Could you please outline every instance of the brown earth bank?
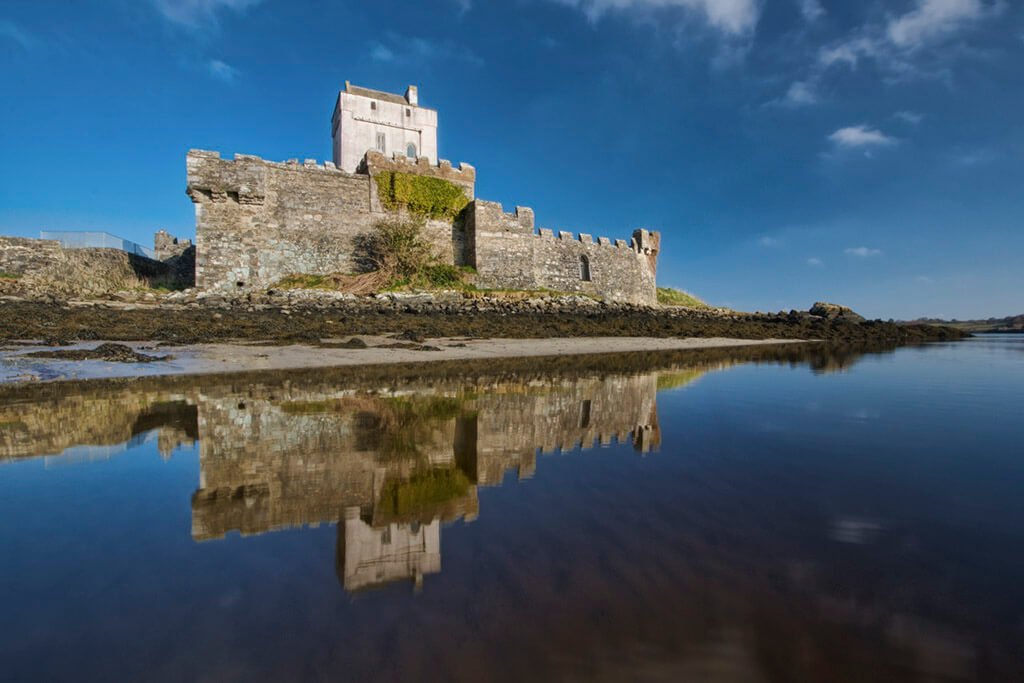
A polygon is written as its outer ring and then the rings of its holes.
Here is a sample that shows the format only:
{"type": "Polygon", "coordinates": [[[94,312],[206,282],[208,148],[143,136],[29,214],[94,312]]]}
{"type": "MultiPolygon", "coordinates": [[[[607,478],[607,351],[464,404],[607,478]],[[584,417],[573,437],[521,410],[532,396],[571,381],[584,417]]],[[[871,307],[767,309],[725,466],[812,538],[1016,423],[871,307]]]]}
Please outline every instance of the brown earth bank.
{"type": "Polygon", "coordinates": [[[149,341],[184,343],[243,341],[282,344],[330,344],[340,337],[401,332],[420,337],[531,338],[589,336],[716,337],[743,339],[793,339],[904,344],[936,340],[958,340],[970,334],[953,328],[923,324],[906,324],[814,315],[806,311],[746,314],[721,309],[657,308],[597,301],[575,296],[532,299],[465,297],[458,295],[378,295],[374,297],[288,292],[231,298],[217,296],[167,297],[157,302],[31,300],[11,297],[0,300],[0,340],[45,340],[52,345],[78,340],[149,341]]]}

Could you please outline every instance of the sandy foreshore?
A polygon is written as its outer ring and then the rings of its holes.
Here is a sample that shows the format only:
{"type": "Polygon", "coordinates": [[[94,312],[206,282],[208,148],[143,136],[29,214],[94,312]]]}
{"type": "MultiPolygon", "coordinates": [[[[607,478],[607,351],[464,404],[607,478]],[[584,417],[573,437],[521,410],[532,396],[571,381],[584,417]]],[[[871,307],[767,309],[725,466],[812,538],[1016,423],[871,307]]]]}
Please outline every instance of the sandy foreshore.
{"type": "MultiPolygon", "coordinates": [[[[102,360],[73,360],[30,357],[25,354],[51,348],[44,346],[0,346],[0,383],[11,383],[109,378],[196,375],[233,372],[346,366],[421,363],[425,361],[451,361],[563,356],[587,354],[669,351],[799,343],[804,340],[708,338],[606,337],[513,339],[502,338],[488,339],[446,338],[427,339],[421,344],[408,344],[411,348],[395,348],[396,339],[382,336],[362,336],[367,348],[328,348],[305,345],[278,345],[219,343],[207,343],[176,346],[155,346],[150,342],[125,343],[137,352],[153,356],[172,355],[171,359],[145,363],[125,363],[102,360]]],[[[63,351],[94,348],[102,342],[84,342],[58,348],[63,351]]],[[[339,345],[348,339],[337,339],[339,345]]]]}

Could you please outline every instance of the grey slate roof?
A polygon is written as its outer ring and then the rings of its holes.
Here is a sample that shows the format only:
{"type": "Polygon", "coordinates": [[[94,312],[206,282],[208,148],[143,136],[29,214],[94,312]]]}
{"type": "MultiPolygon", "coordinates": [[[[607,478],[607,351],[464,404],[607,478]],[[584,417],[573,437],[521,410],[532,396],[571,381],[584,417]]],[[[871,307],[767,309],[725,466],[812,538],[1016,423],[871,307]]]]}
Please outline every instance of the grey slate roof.
{"type": "Polygon", "coordinates": [[[404,96],[370,89],[352,85],[346,82],[346,93],[399,104],[410,106],[404,96]]]}

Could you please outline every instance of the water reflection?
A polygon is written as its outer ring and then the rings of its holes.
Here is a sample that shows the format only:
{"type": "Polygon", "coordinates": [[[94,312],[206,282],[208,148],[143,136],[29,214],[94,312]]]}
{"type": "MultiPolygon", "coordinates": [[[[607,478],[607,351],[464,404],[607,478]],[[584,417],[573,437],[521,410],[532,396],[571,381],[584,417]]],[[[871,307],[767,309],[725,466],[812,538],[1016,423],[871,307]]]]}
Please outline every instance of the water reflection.
{"type": "Polygon", "coordinates": [[[660,445],[656,405],[657,386],[676,385],[696,379],[705,369],[687,368],[621,376],[496,381],[428,389],[370,393],[353,390],[250,388],[244,395],[203,392],[197,396],[200,485],[192,500],[192,537],[200,542],[221,537],[232,531],[251,534],[304,525],[338,522],[338,576],[347,591],[405,579],[421,582],[423,575],[440,571],[440,522],[475,518],[480,511],[476,487],[500,484],[509,469],[520,479],[534,475],[537,453],[630,441],[639,453],[660,445]]]}
{"type": "MultiPolygon", "coordinates": [[[[318,372],[83,386],[62,396],[40,386],[0,402],[0,462],[41,456],[71,458],[84,447],[111,455],[149,438],[167,458],[181,445],[196,444],[197,462],[173,511],[191,514],[172,528],[190,562],[251,551],[247,563],[233,557],[232,574],[201,595],[178,591],[162,612],[197,603],[187,621],[195,636],[175,635],[194,667],[161,671],[164,680],[199,678],[214,661],[239,678],[325,677],[343,671],[351,680],[402,679],[428,665],[443,680],[489,680],[1012,680],[1024,671],[1020,658],[1021,590],[1016,586],[1024,561],[1014,542],[1023,528],[1019,505],[981,476],[978,455],[967,478],[949,460],[924,467],[928,485],[898,487],[912,461],[902,433],[926,440],[934,419],[918,432],[879,432],[889,440],[864,441],[864,431],[894,425],[906,431],[918,416],[896,398],[869,414],[858,412],[878,390],[838,403],[829,395],[772,393],[770,384],[739,383],[728,393],[703,392],[705,375],[746,363],[790,364],[815,383],[837,380],[862,357],[861,351],[814,347],[644,356],[632,360],[568,359],[405,371],[318,372]],[[245,606],[246,619],[218,608],[224,583],[243,583],[259,566],[284,564],[269,542],[299,536],[313,539],[324,550],[228,602],[245,606]],[[218,634],[238,631],[235,661],[218,634]],[[823,402],[805,432],[807,412],[797,413],[812,400],[823,402]],[[582,452],[577,461],[537,456],[558,451],[582,452]],[[326,525],[335,527],[305,534],[269,532],[326,525]],[[283,614],[293,616],[293,628],[277,628],[283,614]],[[773,433],[759,428],[762,421],[783,426],[773,433]],[[295,669],[299,660],[316,662],[316,669],[295,669]],[[747,396],[771,395],[777,406],[747,396]],[[512,486],[511,479],[532,479],[528,486],[512,486]]],[[[211,577],[177,558],[187,584],[211,577]]],[[[156,587],[171,594],[175,584],[166,578],[156,587]]]]}
{"type": "MultiPolygon", "coordinates": [[[[441,571],[441,523],[475,520],[480,510],[476,487],[500,485],[508,470],[520,479],[533,477],[538,453],[599,447],[628,441],[639,454],[657,450],[661,443],[656,392],[688,385],[709,371],[745,362],[806,363],[816,373],[846,370],[868,350],[804,346],[658,355],[661,369],[612,375],[573,372],[562,376],[541,368],[523,372],[523,363],[512,363],[505,376],[466,379],[407,378],[391,389],[340,387],[328,377],[296,382],[288,373],[264,373],[257,382],[213,382],[183,378],[137,382],[127,388],[118,385],[37,401],[13,401],[0,410],[0,460],[63,453],[54,463],[101,459],[128,450],[155,434],[161,455],[168,458],[177,447],[199,442],[199,486],[192,497],[192,538],[199,543],[218,539],[235,530],[245,536],[304,526],[337,524],[336,565],[339,582],[349,592],[410,580],[420,588],[424,576],[441,571]]],[[[634,365],[650,364],[649,357],[634,359],[634,365]]]]}

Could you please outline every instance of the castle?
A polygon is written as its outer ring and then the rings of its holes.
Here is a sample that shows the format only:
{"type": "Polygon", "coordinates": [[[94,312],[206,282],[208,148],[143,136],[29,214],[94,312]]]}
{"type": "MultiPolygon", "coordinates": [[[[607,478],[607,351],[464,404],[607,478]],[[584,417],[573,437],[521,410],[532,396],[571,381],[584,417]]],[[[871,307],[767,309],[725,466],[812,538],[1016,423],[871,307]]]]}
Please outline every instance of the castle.
{"type": "Polygon", "coordinates": [[[475,286],[487,289],[547,289],[596,296],[607,300],[652,305],[656,302],[655,280],[660,233],[635,229],[630,241],[535,228],[533,209],[520,207],[507,214],[499,203],[475,199],[476,168],[437,158],[437,111],[419,106],[417,87],[410,85],[403,97],[347,84],[339,94],[331,120],[333,161],[320,164],[311,159],[272,163],[255,156],[236,154],[233,160],[221,159],[219,153],[194,149],[187,153],[187,193],[196,206],[196,285],[199,289],[235,293],[268,288],[288,274],[357,273],[359,243],[381,219],[412,208],[389,200],[388,190],[398,184],[430,183],[430,188],[460,192],[463,206],[455,213],[426,216],[424,230],[442,263],[475,268],[475,286]]]}

